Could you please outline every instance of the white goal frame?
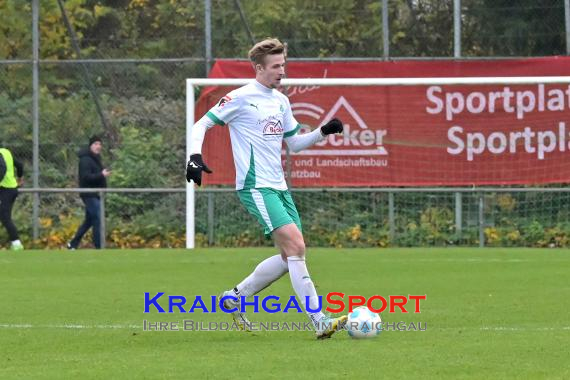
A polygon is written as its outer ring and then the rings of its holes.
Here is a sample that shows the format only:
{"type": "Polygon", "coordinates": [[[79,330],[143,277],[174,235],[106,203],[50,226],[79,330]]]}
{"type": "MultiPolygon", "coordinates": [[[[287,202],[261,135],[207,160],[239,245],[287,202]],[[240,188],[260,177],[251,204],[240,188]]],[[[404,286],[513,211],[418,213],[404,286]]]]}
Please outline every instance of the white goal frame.
{"type": "MultiPolygon", "coordinates": [[[[521,84],[543,84],[570,83],[570,76],[529,76],[525,77],[442,77],[420,78],[306,78],[282,79],[282,86],[306,86],[310,85],[327,86],[395,86],[438,85],[454,85],[521,84]]],[[[255,79],[213,78],[191,78],[186,80],[186,160],[190,156],[191,129],[196,120],[195,109],[195,86],[242,86],[251,82],[255,79]]],[[[193,183],[186,183],[186,249],[195,249],[195,191],[193,183]]]]}

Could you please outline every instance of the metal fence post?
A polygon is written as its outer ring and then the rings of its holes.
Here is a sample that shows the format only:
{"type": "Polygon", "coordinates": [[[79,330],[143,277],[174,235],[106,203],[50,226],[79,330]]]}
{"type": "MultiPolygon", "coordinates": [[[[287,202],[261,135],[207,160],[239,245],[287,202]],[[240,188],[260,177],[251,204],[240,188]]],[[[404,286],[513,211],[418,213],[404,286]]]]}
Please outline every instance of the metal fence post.
{"type": "Polygon", "coordinates": [[[100,198],[100,243],[101,249],[105,249],[106,235],[105,211],[105,192],[101,191],[99,192],[100,198]]]}
{"type": "Polygon", "coordinates": [[[382,0],[382,28],[383,50],[383,58],[388,59],[390,54],[389,52],[390,42],[389,44],[390,39],[389,32],[389,23],[388,4],[388,0],[382,0]]]}
{"type": "Polygon", "coordinates": [[[454,10],[453,8],[454,14],[454,58],[461,58],[461,0],[454,0],[454,10]]]}
{"type": "Polygon", "coordinates": [[[389,235],[390,241],[392,244],[395,238],[395,212],[394,197],[394,193],[390,192],[389,195],[389,235]]]}
{"type": "Polygon", "coordinates": [[[208,245],[211,245],[210,246],[214,244],[214,195],[211,191],[208,194],[208,245]]]}
{"type": "Polygon", "coordinates": [[[565,26],[566,46],[566,54],[570,56],[570,0],[565,0],[564,4],[565,12],[565,26]]]}
{"type": "Polygon", "coordinates": [[[455,195],[455,222],[456,234],[459,239],[462,233],[462,195],[460,192],[456,192],[455,195]]]}
{"type": "Polygon", "coordinates": [[[485,246],[484,235],[484,224],[485,226],[484,217],[484,193],[480,193],[479,196],[479,247],[482,248],[485,246]]]}
{"type": "Polygon", "coordinates": [[[209,74],[212,58],[212,41],[211,30],[212,32],[211,25],[211,0],[204,0],[205,14],[205,31],[204,35],[205,41],[205,56],[206,78],[209,74]]]}
{"type": "MultiPolygon", "coordinates": [[[[39,188],[39,43],[39,0],[32,0],[32,40],[33,45],[32,84],[32,121],[33,125],[32,138],[33,142],[32,163],[32,183],[34,188],[39,188]]],[[[39,239],[39,206],[40,200],[39,193],[35,192],[33,195],[32,214],[32,220],[33,230],[32,235],[34,240],[39,239]]]]}

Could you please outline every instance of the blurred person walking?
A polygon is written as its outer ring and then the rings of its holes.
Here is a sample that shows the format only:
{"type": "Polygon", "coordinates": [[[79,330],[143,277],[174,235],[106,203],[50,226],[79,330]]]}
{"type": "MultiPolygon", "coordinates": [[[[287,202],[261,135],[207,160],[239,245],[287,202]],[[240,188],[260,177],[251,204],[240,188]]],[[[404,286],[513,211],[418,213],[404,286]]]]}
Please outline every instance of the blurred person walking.
{"type": "MultiPolygon", "coordinates": [[[[106,178],[111,175],[111,171],[105,168],[101,160],[102,142],[101,137],[94,135],[89,140],[89,145],[79,151],[79,188],[107,188],[106,178]]],[[[92,226],[93,230],[93,244],[96,249],[101,249],[101,228],[100,197],[97,192],[88,192],[79,194],[85,206],[85,218],[82,224],[78,229],[73,239],[67,244],[67,248],[74,251],[79,245],[83,237],[92,226]]]]}

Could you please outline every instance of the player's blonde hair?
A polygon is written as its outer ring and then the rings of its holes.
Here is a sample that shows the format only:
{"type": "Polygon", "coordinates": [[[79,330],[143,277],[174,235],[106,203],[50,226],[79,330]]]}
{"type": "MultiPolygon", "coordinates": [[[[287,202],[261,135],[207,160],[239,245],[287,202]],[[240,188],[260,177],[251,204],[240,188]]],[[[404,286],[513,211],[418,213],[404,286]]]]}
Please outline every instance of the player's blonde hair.
{"type": "Polygon", "coordinates": [[[249,58],[254,65],[258,64],[265,65],[265,57],[269,55],[284,54],[285,49],[283,44],[279,40],[275,38],[266,38],[266,39],[255,44],[250,50],[248,54],[249,58]]]}

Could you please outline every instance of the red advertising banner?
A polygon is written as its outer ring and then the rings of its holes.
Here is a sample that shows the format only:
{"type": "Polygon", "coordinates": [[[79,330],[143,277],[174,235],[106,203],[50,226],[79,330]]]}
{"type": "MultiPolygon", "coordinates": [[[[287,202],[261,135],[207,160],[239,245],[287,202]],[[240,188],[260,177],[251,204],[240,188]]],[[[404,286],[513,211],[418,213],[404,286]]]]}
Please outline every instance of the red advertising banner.
{"type": "MultiPolygon", "coordinates": [[[[511,85],[501,84],[487,85],[365,86],[292,86],[283,90],[289,97],[295,117],[306,132],[335,116],[345,123],[345,135],[329,136],[326,140],[304,151],[291,155],[291,182],[294,187],[356,186],[443,186],[541,184],[570,182],[570,83],[557,84],[511,85]]],[[[528,59],[465,61],[334,62],[289,62],[287,67],[288,78],[345,78],[372,77],[377,78],[515,76],[570,76],[570,56],[528,59]]],[[[216,126],[207,133],[203,151],[205,160],[215,172],[206,176],[206,184],[234,184],[235,172],[227,127],[216,126]]],[[[210,76],[214,78],[253,78],[253,71],[248,61],[216,61],[210,76]]],[[[210,87],[203,90],[197,104],[198,119],[233,87],[210,87]]]]}

